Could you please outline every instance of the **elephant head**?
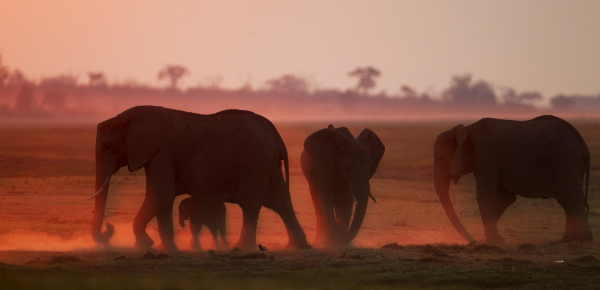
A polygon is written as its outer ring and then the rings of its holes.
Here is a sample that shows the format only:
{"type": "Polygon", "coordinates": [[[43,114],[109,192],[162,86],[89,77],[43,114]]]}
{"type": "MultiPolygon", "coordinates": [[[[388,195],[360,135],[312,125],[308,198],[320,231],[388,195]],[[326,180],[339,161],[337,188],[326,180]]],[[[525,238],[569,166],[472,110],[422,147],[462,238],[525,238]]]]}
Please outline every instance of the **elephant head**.
{"type": "MultiPolygon", "coordinates": [[[[334,192],[326,192],[323,188],[319,189],[319,201],[322,217],[326,222],[333,244],[347,244],[355,238],[364,220],[369,196],[375,201],[371,194],[369,181],[375,172],[385,150],[384,145],[373,131],[366,129],[362,131],[358,138],[354,138],[347,128],[334,128],[331,124],[327,129],[321,130],[310,136],[305,142],[305,152],[312,157],[318,176],[332,182],[339,182],[344,183],[330,186],[328,191],[335,191],[335,187],[348,189],[348,192],[342,192],[348,196],[340,198],[336,201],[333,197],[334,192]],[[336,203],[342,198],[352,198],[356,206],[351,225],[342,225],[339,220],[335,223],[334,211],[339,211],[343,205],[336,203]]],[[[350,202],[347,210],[350,214],[352,210],[352,202],[350,202]]]]}
{"type": "Polygon", "coordinates": [[[127,165],[130,172],[138,170],[150,161],[155,152],[165,143],[171,131],[171,127],[168,115],[162,107],[139,106],[125,111],[115,117],[98,124],[97,131],[95,152],[96,158],[96,169],[95,194],[90,198],[95,198],[95,207],[91,230],[94,240],[99,243],[106,243],[111,237],[114,231],[112,224],[107,223],[105,232],[101,231],[102,227],[109,184],[112,174],[116,173],[120,168],[127,165]]]}
{"type": "Polygon", "coordinates": [[[468,172],[468,164],[465,160],[464,152],[466,151],[464,144],[467,137],[467,129],[461,124],[456,126],[452,129],[444,132],[438,135],[434,147],[434,179],[435,189],[439,198],[448,217],[454,228],[469,242],[475,241],[466,230],[458,218],[449,197],[449,189],[451,180],[456,184],[464,173],[468,172]]]}

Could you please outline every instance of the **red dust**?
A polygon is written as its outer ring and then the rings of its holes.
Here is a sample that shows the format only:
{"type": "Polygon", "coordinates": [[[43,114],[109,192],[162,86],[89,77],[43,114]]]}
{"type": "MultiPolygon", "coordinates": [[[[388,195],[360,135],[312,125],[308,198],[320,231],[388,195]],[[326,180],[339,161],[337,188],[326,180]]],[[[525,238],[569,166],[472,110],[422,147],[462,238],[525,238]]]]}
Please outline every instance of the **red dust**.
{"type": "MultiPolygon", "coordinates": [[[[95,127],[76,128],[0,128],[0,250],[66,251],[104,248],[92,242],[90,231],[94,201],[86,199],[94,192],[94,160],[93,155],[95,127]]],[[[467,243],[450,224],[435,192],[432,181],[432,147],[435,136],[453,124],[426,124],[348,123],[349,130],[356,135],[366,127],[375,131],[386,146],[386,152],[375,175],[371,181],[371,190],[379,203],[369,202],[364,222],[353,244],[358,247],[379,248],[386,244],[467,243]]],[[[507,209],[498,226],[502,235],[511,243],[519,244],[558,241],[562,236],[564,229],[564,213],[555,200],[518,198],[516,203],[507,209]]],[[[105,221],[115,225],[116,230],[108,245],[111,249],[130,248],[135,245],[132,224],[145,196],[145,177],[142,170],[131,174],[125,168],[114,175],[109,190],[105,221]]],[[[276,125],[289,151],[292,202],[298,219],[310,244],[315,238],[316,218],[307,182],[300,169],[299,158],[304,138],[314,131],[327,126],[327,122],[306,124],[286,123],[276,125]]],[[[475,196],[475,183],[472,176],[464,176],[457,185],[452,185],[450,189],[451,199],[458,215],[467,230],[478,240],[483,240],[483,229],[475,196]]],[[[284,248],[288,241],[286,229],[280,217],[271,210],[263,208],[259,217],[256,241],[270,249],[284,248]]],[[[228,212],[228,240],[230,247],[238,240],[242,221],[241,209],[236,204],[226,204],[228,212]]],[[[593,156],[597,155],[600,134],[595,123],[574,124],[589,144],[593,156]]],[[[177,245],[183,250],[189,249],[191,237],[188,227],[182,228],[174,221],[177,245]]],[[[201,241],[205,250],[214,247],[209,231],[203,230],[201,241]]],[[[148,226],[148,232],[157,245],[161,243],[153,220],[148,226]]],[[[178,204],[185,196],[175,199],[173,217],[176,221],[178,204]]],[[[592,181],[599,166],[592,158],[592,181]]],[[[590,194],[591,209],[595,208],[596,198],[590,194]]],[[[597,192],[596,183],[591,182],[591,192],[597,192]]],[[[591,211],[590,219],[598,218],[591,211]]],[[[333,126],[344,126],[342,122],[333,126]]]]}

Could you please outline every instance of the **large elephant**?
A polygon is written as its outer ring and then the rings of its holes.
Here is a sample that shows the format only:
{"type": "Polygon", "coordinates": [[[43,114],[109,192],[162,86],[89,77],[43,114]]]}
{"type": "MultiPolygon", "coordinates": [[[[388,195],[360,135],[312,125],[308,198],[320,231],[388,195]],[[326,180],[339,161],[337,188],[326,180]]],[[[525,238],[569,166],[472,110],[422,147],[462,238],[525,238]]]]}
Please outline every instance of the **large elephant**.
{"type": "Polygon", "coordinates": [[[518,121],[484,118],[468,126],[459,125],[438,135],[434,147],[434,182],[436,191],[446,213],[454,228],[469,242],[475,241],[462,225],[455,212],[449,197],[450,179],[456,184],[462,175],[473,173],[476,181],[476,192],[479,209],[488,243],[501,243],[505,240],[498,232],[497,223],[506,208],[516,200],[516,195],[533,198],[555,198],[565,211],[566,221],[565,232],[561,242],[578,241],[587,241],[593,239],[587,216],[589,209],[587,201],[590,166],[590,156],[588,148],[582,137],[573,126],[558,117],[545,115],[526,121],[518,121]],[[585,192],[583,188],[585,175],[585,192]]]}
{"type": "Polygon", "coordinates": [[[220,245],[217,238],[219,233],[221,237],[221,243],[224,250],[227,250],[226,229],[226,208],[223,203],[215,204],[210,204],[203,202],[196,202],[191,196],[182,200],[179,205],[179,216],[178,220],[181,227],[185,227],[185,220],[189,220],[191,235],[192,233],[191,246],[192,250],[201,250],[199,235],[204,224],[210,231],[213,237],[216,248],[221,249],[220,245]]]}
{"type": "Polygon", "coordinates": [[[101,232],[105,210],[108,188],[111,176],[120,168],[127,165],[132,172],[144,167],[146,175],[146,197],[133,222],[133,226],[137,247],[150,247],[154,241],[146,234],[146,226],[151,219],[157,217],[158,231],[162,242],[161,249],[176,251],[172,215],[175,196],[188,193],[198,201],[213,203],[238,203],[243,213],[243,223],[240,238],[236,245],[243,249],[255,249],[257,220],[260,210],[263,205],[273,210],[280,215],[286,227],[289,239],[288,245],[302,248],[309,247],[304,232],[297,219],[291,202],[289,190],[289,166],[287,149],[274,125],[266,118],[248,111],[228,110],[210,115],[203,115],[153,106],[140,106],[129,109],[118,115],[99,124],[97,128],[96,145],[96,193],[90,198],[95,198],[95,209],[91,233],[97,243],[107,243],[114,231],[112,224],[106,223],[107,231],[101,232]],[[282,171],[282,159],[285,167],[285,180],[282,171]]]}
{"type": "Polygon", "coordinates": [[[356,139],[346,127],[335,128],[330,124],[328,128],[317,131],[306,138],[301,156],[301,167],[309,185],[317,220],[315,245],[328,247],[348,244],[355,238],[363,221],[366,211],[369,196],[375,201],[371,194],[369,181],[375,172],[385,151],[385,147],[376,134],[371,129],[364,129],[356,139]],[[354,203],[357,204],[351,225],[352,212],[354,203]]]}

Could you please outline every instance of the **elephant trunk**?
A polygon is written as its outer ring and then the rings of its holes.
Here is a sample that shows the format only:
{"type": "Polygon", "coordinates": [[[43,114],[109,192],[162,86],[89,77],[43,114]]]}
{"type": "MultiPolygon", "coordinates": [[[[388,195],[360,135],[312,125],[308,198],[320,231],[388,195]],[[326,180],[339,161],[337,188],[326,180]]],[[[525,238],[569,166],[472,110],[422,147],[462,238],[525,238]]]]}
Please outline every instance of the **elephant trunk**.
{"type": "Polygon", "coordinates": [[[358,186],[350,186],[356,202],[356,206],[353,219],[348,231],[342,238],[340,244],[342,245],[350,243],[356,236],[361,226],[365,216],[368,202],[369,196],[371,196],[369,182],[362,183],[358,186]]]}
{"type": "Polygon", "coordinates": [[[450,179],[440,182],[436,182],[436,190],[441,203],[451,223],[458,232],[470,243],[475,241],[472,236],[468,233],[462,224],[457,216],[450,199],[449,195],[450,179]]]}
{"type": "Polygon", "coordinates": [[[106,243],[112,236],[114,232],[114,227],[111,223],[106,223],[106,231],[102,232],[102,226],[105,212],[107,196],[109,184],[112,174],[105,175],[105,174],[97,172],[96,177],[96,193],[90,198],[95,198],[95,204],[94,215],[92,223],[92,227],[91,231],[93,239],[98,243],[106,243]]]}

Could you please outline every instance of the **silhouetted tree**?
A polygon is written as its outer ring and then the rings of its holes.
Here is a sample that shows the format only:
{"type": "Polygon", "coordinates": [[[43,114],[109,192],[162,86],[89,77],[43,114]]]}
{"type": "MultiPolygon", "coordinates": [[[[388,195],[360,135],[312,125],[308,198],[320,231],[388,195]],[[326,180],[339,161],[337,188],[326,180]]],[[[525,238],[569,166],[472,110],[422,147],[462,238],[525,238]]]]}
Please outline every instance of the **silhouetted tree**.
{"type": "Polygon", "coordinates": [[[77,85],[77,77],[73,75],[67,74],[57,76],[53,77],[47,77],[42,79],[39,84],[41,88],[42,87],[62,88],[73,87],[77,85]]]}
{"type": "Polygon", "coordinates": [[[537,102],[542,100],[543,98],[541,94],[537,92],[525,92],[517,94],[515,90],[511,88],[509,88],[503,93],[502,97],[505,105],[512,105],[523,106],[532,105],[537,102]]]}
{"type": "Polygon", "coordinates": [[[89,86],[100,87],[105,87],[107,84],[106,77],[105,79],[104,73],[100,72],[88,72],[88,77],[89,81],[88,84],[89,86]]]}
{"type": "Polygon", "coordinates": [[[56,89],[49,89],[45,94],[43,99],[42,102],[42,107],[43,107],[51,111],[54,111],[62,109],[65,105],[66,101],[66,93],[64,90],[56,89]]]}
{"type": "Polygon", "coordinates": [[[22,85],[28,83],[27,79],[23,73],[18,69],[16,69],[11,73],[9,74],[8,79],[8,85],[17,87],[22,85]]]}
{"type": "Polygon", "coordinates": [[[236,90],[237,92],[242,93],[248,93],[252,92],[252,87],[250,83],[248,82],[246,82],[240,87],[236,90]]]}
{"type": "Polygon", "coordinates": [[[352,71],[347,74],[351,77],[358,77],[359,80],[357,85],[357,89],[363,91],[363,95],[367,95],[368,91],[376,86],[375,77],[379,77],[381,75],[380,71],[370,66],[362,68],[359,67],[352,71]]]}
{"type": "Polygon", "coordinates": [[[422,93],[420,97],[420,102],[422,103],[429,104],[434,102],[434,101],[428,93],[422,93]]]}
{"type": "Polygon", "coordinates": [[[169,80],[171,89],[176,90],[177,88],[178,83],[182,77],[189,74],[189,72],[187,68],[183,66],[179,65],[175,65],[167,64],[163,69],[159,70],[158,76],[158,80],[167,79],[169,80]]]}
{"type": "Polygon", "coordinates": [[[0,53],[0,88],[2,88],[7,80],[9,76],[9,71],[8,67],[4,66],[2,60],[2,56],[0,53]]]}
{"type": "Polygon", "coordinates": [[[15,106],[15,110],[18,112],[27,112],[32,110],[34,105],[34,89],[33,85],[27,82],[23,82],[17,95],[15,106]]]}
{"type": "Polygon", "coordinates": [[[553,108],[566,109],[573,107],[575,104],[575,100],[564,95],[558,95],[551,99],[551,103],[553,108]]]}
{"type": "Polygon", "coordinates": [[[306,94],[308,90],[309,86],[307,81],[302,77],[296,76],[292,74],[287,74],[277,78],[266,81],[266,85],[271,88],[270,90],[278,93],[299,94],[306,94]]]}
{"type": "Polygon", "coordinates": [[[205,79],[208,86],[211,90],[219,90],[221,85],[221,83],[223,80],[222,76],[218,75],[214,76],[205,76],[204,79],[205,79]]]}
{"type": "Polygon", "coordinates": [[[403,98],[410,99],[414,99],[418,98],[417,92],[411,87],[407,85],[402,85],[400,89],[400,90],[402,93],[403,98]]]}
{"type": "Polygon", "coordinates": [[[451,86],[443,92],[443,97],[445,101],[459,105],[483,106],[492,106],[497,104],[495,93],[491,85],[484,81],[479,81],[473,84],[472,83],[472,79],[470,73],[462,76],[454,76],[452,79],[451,86]]]}

